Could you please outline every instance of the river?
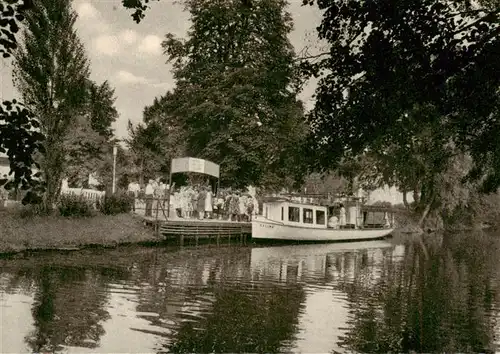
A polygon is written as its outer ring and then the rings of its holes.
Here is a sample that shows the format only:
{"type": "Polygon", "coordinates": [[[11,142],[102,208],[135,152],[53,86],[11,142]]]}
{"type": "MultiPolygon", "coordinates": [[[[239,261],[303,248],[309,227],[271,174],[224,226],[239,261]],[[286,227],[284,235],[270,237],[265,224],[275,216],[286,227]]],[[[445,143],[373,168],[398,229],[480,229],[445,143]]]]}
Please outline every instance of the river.
{"type": "Polygon", "coordinates": [[[480,233],[422,237],[407,236],[378,241],[316,245],[262,246],[223,245],[206,245],[194,247],[123,247],[111,250],[88,250],[65,254],[45,253],[0,260],[0,353],[54,351],[61,352],[138,353],[168,351],[174,352],[406,352],[413,350],[420,352],[493,352],[500,349],[500,236],[480,233]]]}

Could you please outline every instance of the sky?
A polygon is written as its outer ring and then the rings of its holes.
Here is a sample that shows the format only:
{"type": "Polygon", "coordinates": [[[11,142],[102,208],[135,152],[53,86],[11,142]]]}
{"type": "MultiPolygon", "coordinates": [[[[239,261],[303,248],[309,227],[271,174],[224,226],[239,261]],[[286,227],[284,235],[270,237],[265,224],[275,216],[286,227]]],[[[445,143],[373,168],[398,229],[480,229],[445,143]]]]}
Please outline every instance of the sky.
{"type": "MultiPolygon", "coordinates": [[[[153,3],[140,24],[136,24],[131,17],[131,11],[124,9],[121,5],[121,0],[74,0],[73,6],[78,15],[76,26],[78,33],[86,48],[90,62],[91,79],[99,83],[108,80],[115,89],[116,102],[115,104],[120,116],[114,126],[116,136],[121,139],[128,135],[127,124],[129,120],[135,124],[141,122],[143,109],[152,103],[155,97],[159,97],[176,86],[171,71],[172,66],[166,63],[166,56],[162,54],[161,42],[167,33],[172,33],[179,37],[185,37],[190,26],[189,13],[184,11],[183,5],[174,0],[163,0],[153,3]]],[[[312,54],[320,47],[315,30],[321,19],[321,14],[315,6],[301,6],[302,0],[291,0],[289,10],[294,20],[294,30],[290,35],[290,39],[297,52],[308,46],[312,54]]],[[[19,96],[12,84],[12,59],[0,59],[1,87],[1,98],[5,101],[19,96]]],[[[309,82],[300,95],[308,108],[312,107],[315,82],[309,82]]]]}

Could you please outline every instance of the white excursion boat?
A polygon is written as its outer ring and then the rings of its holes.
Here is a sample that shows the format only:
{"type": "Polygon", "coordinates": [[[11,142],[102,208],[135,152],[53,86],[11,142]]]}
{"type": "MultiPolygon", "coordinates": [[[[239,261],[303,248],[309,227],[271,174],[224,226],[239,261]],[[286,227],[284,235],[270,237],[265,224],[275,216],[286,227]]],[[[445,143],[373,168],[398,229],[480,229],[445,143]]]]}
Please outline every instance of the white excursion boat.
{"type": "Polygon", "coordinates": [[[309,241],[322,242],[345,241],[380,239],[390,235],[393,231],[393,221],[389,221],[387,212],[382,212],[384,222],[378,223],[368,222],[367,214],[377,211],[363,211],[360,206],[349,207],[347,222],[343,225],[328,226],[328,207],[326,206],[285,201],[263,202],[263,215],[256,216],[252,221],[252,239],[257,240],[309,241]]]}

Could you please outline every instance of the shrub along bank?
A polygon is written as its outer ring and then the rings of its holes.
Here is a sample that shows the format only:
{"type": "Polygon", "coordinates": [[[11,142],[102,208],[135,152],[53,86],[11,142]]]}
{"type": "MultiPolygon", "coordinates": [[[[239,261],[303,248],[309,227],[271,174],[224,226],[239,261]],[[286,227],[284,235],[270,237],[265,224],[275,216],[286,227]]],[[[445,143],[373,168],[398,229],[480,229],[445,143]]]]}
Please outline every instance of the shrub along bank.
{"type": "Polygon", "coordinates": [[[152,242],[159,241],[153,231],[144,226],[141,218],[129,213],[131,206],[130,200],[125,196],[116,195],[105,199],[98,207],[97,211],[85,200],[76,196],[62,196],[53,215],[40,215],[39,210],[36,206],[28,206],[10,210],[3,210],[0,214],[0,253],[10,253],[28,250],[57,249],[66,249],[81,248],[87,246],[112,246],[131,243],[152,242]]]}

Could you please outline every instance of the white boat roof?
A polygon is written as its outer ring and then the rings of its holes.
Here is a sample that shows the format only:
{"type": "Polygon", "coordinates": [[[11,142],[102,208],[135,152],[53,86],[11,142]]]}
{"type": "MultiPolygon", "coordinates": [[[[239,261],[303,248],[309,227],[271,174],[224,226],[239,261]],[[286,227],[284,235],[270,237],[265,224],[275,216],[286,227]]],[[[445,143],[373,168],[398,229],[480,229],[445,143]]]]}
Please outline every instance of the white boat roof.
{"type": "Polygon", "coordinates": [[[327,206],[316,204],[312,204],[300,202],[296,202],[287,200],[278,200],[276,201],[267,201],[263,203],[266,204],[275,204],[292,205],[305,207],[318,208],[327,208],[327,206]]]}

